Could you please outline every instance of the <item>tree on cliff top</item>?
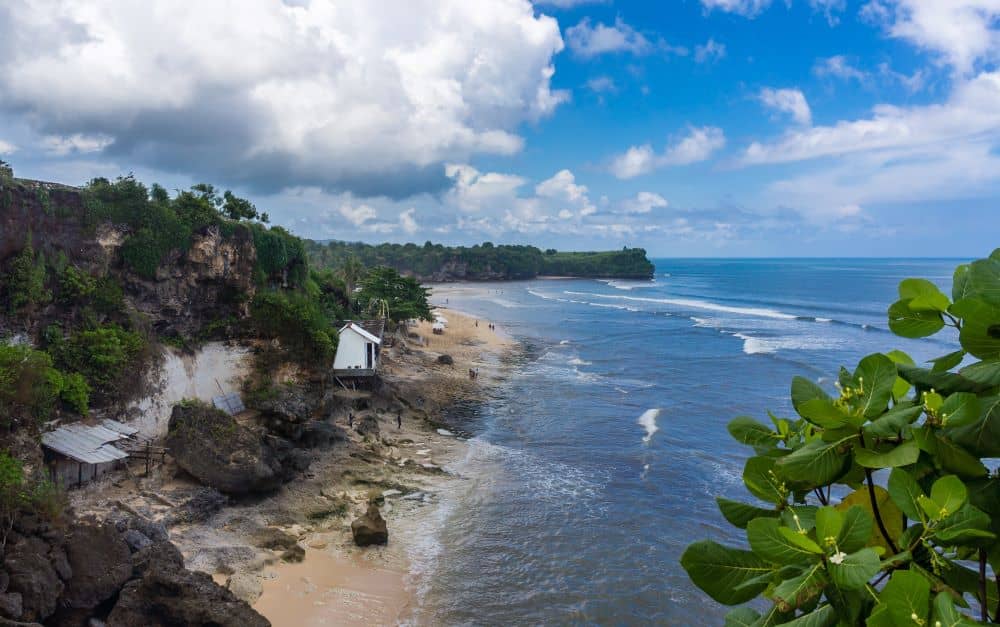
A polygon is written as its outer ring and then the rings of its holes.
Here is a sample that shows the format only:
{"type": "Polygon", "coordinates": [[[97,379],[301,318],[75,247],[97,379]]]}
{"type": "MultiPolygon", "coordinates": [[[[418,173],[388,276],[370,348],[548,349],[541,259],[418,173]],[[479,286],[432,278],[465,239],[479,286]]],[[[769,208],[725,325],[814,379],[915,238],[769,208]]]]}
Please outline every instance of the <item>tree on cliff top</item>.
{"type": "Polygon", "coordinates": [[[428,301],[428,289],[421,286],[415,278],[401,276],[395,269],[383,266],[371,270],[363,281],[357,299],[359,306],[365,310],[369,303],[376,300],[384,300],[388,307],[388,315],[390,320],[397,322],[408,319],[431,320],[431,313],[428,301]]]}

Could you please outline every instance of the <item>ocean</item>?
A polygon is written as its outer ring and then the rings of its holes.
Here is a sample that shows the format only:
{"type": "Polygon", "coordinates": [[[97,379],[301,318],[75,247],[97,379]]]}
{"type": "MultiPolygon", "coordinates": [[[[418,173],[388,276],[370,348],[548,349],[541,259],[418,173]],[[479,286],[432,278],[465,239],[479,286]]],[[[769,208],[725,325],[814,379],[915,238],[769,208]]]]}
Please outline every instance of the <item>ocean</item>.
{"type": "Polygon", "coordinates": [[[790,417],[789,384],[796,374],[829,385],[841,364],[852,368],[865,354],[899,348],[921,361],[955,350],[954,336],[909,341],[888,332],[885,313],[902,278],[926,277],[948,290],[956,260],[898,259],[657,260],[653,281],[544,280],[447,286],[433,300],[492,321],[523,344],[523,355],[510,364],[511,376],[487,403],[457,408],[447,421],[473,434],[467,458],[449,468],[465,479],[443,498],[436,527],[415,560],[420,582],[416,622],[435,625],[614,624],[721,625],[726,610],[691,585],[678,561],[687,544],[705,538],[741,545],[743,532],[728,526],[716,508],[714,496],[753,500],[742,488],[741,471],[749,451],[729,438],[725,425],[736,415],[749,415],[767,423],[767,410],[790,417]]]}

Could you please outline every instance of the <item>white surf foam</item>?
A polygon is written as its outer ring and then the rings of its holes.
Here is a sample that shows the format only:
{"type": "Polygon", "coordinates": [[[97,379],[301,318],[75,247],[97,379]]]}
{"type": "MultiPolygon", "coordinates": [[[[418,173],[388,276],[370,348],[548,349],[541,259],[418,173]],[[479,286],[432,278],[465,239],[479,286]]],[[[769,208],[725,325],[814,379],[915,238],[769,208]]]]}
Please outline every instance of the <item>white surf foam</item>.
{"type": "Polygon", "coordinates": [[[837,342],[829,338],[810,336],[795,336],[761,337],[753,336],[741,333],[735,333],[734,336],[744,340],[743,351],[747,355],[760,354],[772,354],[782,350],[827,350],[837,347],[837,342]]]}
{"type": "Polygon", "coordinates": [[[573,358],[568,361],[569,365],[580,366],[592,365],[592,362],[586,361],[579,358],[573,358]]]}
{"type": "Polygon", "coordinates": [[[699,309],[757,317],[791,320],[796,319],[797,316],[767,308],[751,307],[739,307],[726,305],[694,299],[678,299],[637,297],[621,295],[609,295],[569,291],[565,291],[565,294],[598,298],[623,300],[673,305],[686,308],[699,309]]]}
{"type": "Polygon", "coordinates": [[[642,438],[643,443],[649,444],[653,436],[659,429],[656,420],[662,410],[653,408],[655,409],[647,409],[638,419],[638,424],[644,428],[647,434],[642,438]]]}

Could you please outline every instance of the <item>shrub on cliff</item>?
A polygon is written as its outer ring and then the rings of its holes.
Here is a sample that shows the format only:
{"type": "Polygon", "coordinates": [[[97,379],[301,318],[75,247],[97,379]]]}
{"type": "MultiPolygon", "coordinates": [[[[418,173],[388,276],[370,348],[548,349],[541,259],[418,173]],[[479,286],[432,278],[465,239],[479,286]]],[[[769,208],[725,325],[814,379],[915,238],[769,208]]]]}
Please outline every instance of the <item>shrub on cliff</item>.
{"type": "Polygon", "coordinates": [[[61,400],[71,408],[82,414],[87,414],[89,398],[89,388],[79,375],[64,373],[54,368],[52,359],[48,353],[25,346],[12,346],[0,344],[0,427],[11,430],[34,424],[43,420],[49,419],[61,400]]]}
{"type": "Polygon", "coordinates": [[[1000,457],[1000,248],[989,257],[956,268],[950,299],[928,280],[908,278],[899,285],[899,299],[888,310],[890,330],[908,339],[933,335],[948,325],[958,331],[958,348],[921,369],[902,351],[865,356],[853,371],[840,369],[836,395],[799,376],[791,384],[791,402],[799,417],[791,420],[770,415],[770,426],[742,416],[729,423],[731,436],[755,450],[744,467],[743,480],[756,504],[717,498],[722,515],[734,526],[745,529],[750,551],[703,540],[688,547],[680,561],[695,584],[720,603],[738,605],[762,595],[772,603],[764,615],[746,606],[729,612],[726,624],[751,625],[959,625],[1000,620],[1000,477],[983,460],[1000,457]]]}
{"type": "Polygon", "coordinates": [[[388,318],[396,322],[408,319],[418,319],[431,320],[431,314],[428,299],[429,290],[421,286],[415,278],[401,276],[395,269],[387,267],[379,267],[370,271],[361,283],[361,288],[357,296],[357,302],[362,310],[368,309],[370,304],[377,302],[381,308],[387,309],[388,318]]]}
{"type": "Polygon", "coordinates": [[[100,396],[106,399],[122,396],[127,381],[132,381],[138,372],[142,371],[146,361],[147,342],[138,332],[126,330],[117,325],[109,324],[76,332],[54,346],[59,363],[67,370],[79,373],[100,396]]]}
{"type": "Polygon", "coordinates": [[[324,314],[318,301],[301,292],[274,290],[265,290],[258,293],[251,305],[252,325],[261,336],[278,339],[287,353],[298,362],[319,363],[332,359],[336,349],[336,336],[333,332],[331,321],[324,314]]]}
{"type": "Polygon", "coordinates": [[[6,295],[8,306],[12,313],[26,307],[32,307],[48,302],[51,298],[51,293],[45,288],[46,268],[44,255],[35,252],[32,235],[29,231],[26,238],[24,248],[13,258],[6,282],[6,295]]]}

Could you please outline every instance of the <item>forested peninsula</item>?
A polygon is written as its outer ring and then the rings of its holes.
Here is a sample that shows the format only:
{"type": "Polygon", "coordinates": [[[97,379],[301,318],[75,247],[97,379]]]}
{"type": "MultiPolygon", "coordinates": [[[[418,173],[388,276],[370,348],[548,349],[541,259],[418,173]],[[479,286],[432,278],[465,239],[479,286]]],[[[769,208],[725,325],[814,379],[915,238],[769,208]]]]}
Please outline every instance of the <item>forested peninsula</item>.
{"type": "Polygon", "coordinates": [[[314,268],[342,268],[348,259],[355,258],[367,267],[386,266],[425,282],[524,280],[544,276],[556,276],[611,279],[651,279],[655,268],[642,248],[625,248],[621,250],[597,252],[560,252],[553,249],[543,250],[529,245],[495,245],[489,242],[469,247],[452,247],[427,242],[423,245],[386,243],[375,245],[358,242],[329,241],[319,242],[306,240],[306,251],[314,268]]]}

